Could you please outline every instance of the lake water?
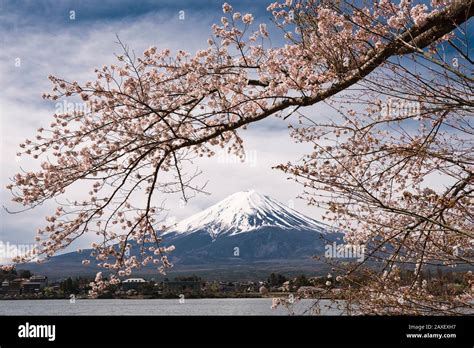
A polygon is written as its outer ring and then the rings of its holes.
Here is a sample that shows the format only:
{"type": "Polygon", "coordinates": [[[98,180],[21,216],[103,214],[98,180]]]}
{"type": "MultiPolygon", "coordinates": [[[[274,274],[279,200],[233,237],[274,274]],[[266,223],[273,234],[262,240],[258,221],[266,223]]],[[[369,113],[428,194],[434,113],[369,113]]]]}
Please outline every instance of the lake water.
{"type": "MultiPolygon", "coordinates": [[[[67,300],[0,300],[0,315],[289,315],[288,309],[284,308],[271,309],[272,300],[268,298],[257,298],[253,299],[185,299],[184,304],[174,299],[77,299],[74,304],[67,300]]],[[[309,300],[302,300],[294,305],[294,313],[301,315],[315,301],[309,300]]],[[[339,310],[324,308],[330,303],[323,299],[321,315],[339,315],[339,310]]]]}

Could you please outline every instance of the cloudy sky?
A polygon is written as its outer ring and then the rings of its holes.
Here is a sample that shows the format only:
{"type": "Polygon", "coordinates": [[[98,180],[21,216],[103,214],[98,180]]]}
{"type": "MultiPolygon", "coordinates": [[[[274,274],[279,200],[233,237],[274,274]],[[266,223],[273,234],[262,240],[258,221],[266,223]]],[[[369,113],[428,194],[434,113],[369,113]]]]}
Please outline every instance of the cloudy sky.
{"type": "MultiPolygon", "coordinates": [[[[10,1],[0,0],[0,31],[1,35],[0,72],[1,188],[0,195],[3,206],[11,210],[19,210],[10,201],[11,197],[5,187],[11,177],[22,168],[34,168],[35,163],[24,163],[15,156],[20,142],[34,135],[37,128],[49,124],[56,105],[42,100],[41,95],[50,90],[48,74],[83,82],[94,78],[94,68],[114,62],[114,53],[120,53],[116,40],[116,35],[132,49],[141,54],[149,46],[155,45],[159,48],[183,49],[192,52],[204,47],[211,33],[210,26],[220,21],[222,1],[159,0],[141,1],[128,0],[114,1],[10,1]]],[[[237,191],[254,189],[286,203],[291,202],[297,210],[315,218],[320,218],[321,212],[306,206],[303,201],[294,199],[303,188],[287,180],[285,174],[270,168],[276,164],[299,159],[307,149],[305,145],[294,144],[288,135],[287,122],[273,117],[253,126],[242,133],[247,149],[247,161],[243,163],[221,155],[199,162],[203,174],[200,180],[208,181],[207,190],[210,194],[196,197],[183,209],[172,209],[178,206],[178,197],[168,197],[167,205],[178,220],[198,212],[237,191]]],[[[16,244],[33,243],[36,228],[44,226],[44,216],[54,207],[53,203],[19,214],[10,214],[1,209],[0,241],[16,244]]],[[[257,22],[269,22],[269,14],[265,11],[269,2],[246,0],[233,4],[237,11],[254,13],[257,22]]],[[[322,105],[306,111],[314,117],[331,117],[331,112],[322,105]]],[[[86,238],[73,246],[77,248],[89,246],[90,240],[86,238]]],[[[280,43],[275,29],[272,40],[274,45],[280,43]]]]}

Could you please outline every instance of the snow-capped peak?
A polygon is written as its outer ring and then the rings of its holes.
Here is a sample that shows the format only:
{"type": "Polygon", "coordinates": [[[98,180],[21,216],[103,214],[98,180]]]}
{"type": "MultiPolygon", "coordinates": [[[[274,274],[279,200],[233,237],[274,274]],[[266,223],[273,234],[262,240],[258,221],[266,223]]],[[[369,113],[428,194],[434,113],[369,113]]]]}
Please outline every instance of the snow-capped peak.
{"type": "Polygon", "coordinates": [[[185,233],[191,233],[196,231],[206,230],[214,237],[220,234],[227,233],[234,234],[256,230],[265,227],[278,227],[283,229],[312,230],[322,233],[329,231],[329,226],[318,222],[297,212],[289,207],[267,196],[260,194],[253,190],[234,193],[223,200],[199,213],[179,222],[170,232],[185,233]]]}

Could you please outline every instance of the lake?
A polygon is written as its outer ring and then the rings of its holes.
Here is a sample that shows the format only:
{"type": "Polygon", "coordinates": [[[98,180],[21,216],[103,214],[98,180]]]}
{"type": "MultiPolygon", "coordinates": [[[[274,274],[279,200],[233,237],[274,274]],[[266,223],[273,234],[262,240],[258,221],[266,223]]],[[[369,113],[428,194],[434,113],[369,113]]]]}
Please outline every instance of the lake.
{"type": "MultiPolygon", "coordinates": [[[[281,307],[271,310],[272,298],[258,298],[246,299],[241,298],[237,299],[185,299],[183,304],[176,299],[77,299],[74,304],[67,300],[0,300],[0,315],[119,315],[244,315],[289,315],[288,309],[281,307]]],[[[301,315],[315,301],[306,299],[294,304],[294,313],[301,315]]],[[[339,315],[340,311],[333,308],[326,309],[325,305],[329,305],[329,301],[323,299],[321,315],[339,315]]]]}

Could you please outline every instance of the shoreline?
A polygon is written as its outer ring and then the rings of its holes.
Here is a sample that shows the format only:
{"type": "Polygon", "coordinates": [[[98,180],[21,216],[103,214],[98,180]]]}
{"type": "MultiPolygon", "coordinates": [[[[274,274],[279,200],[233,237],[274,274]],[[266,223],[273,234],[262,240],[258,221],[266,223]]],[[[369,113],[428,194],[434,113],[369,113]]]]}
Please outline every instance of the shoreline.
{"type": "MultiPolygon", "coordinates": [[[[292,294],[296,295],[292,293],[269,293],[264,296],[257,294],[248,294],[251,296],[236,296],[238,295],[230,296],[194,296],[184,297],[188,300],[195,299],[262,299],[285,298],[292,294]]],[[[77,296],[73,298],[76,300],[180,300],[180,294],[177,294],[174,296],[159,297],[155,296],[133,296],[115,297],[111,297],[93,298],[85,296],[77,296]]],[[[10,298],[0,298],[0,301],[8,301],[39,300],[37,301],[46,300],[71,300],[71,297],[12,297],[10,298]]],[[[321,299],[328,300],[332,299],[337,300],[343,300],[332,297],[326,297],[309,297],[304,299],[315,299],[313,300],[321,299]]]]}

